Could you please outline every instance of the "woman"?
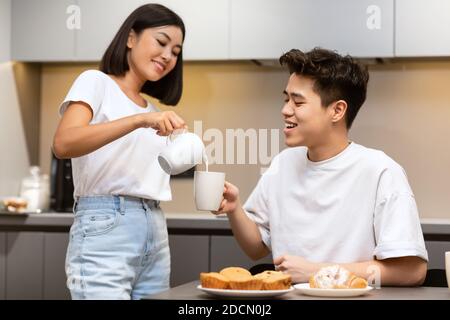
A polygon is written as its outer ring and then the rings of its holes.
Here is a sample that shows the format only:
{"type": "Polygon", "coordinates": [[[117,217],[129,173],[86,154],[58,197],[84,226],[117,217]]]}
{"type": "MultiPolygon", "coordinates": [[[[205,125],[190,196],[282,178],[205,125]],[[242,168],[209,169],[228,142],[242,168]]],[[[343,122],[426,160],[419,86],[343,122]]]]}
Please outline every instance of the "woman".
{"type": "Polygon", "coordinates": [[[184,120],[172,111],[160,112],[140,95],[141,91],[168,105],[177,105],[182,93],[182,46],[185,34],[184,24],[179,16],[164,6],[155,4],[147,4],[136,9],[124,22],[102,58],[99,70],[87,70],[77,78],[60,108],[62,117],[54,137],[53,150],[57,158],[72,158],[75,203],[74,208],[75,218],[71,229],[66,261],[67,284],[73,299],[137,299],[169,288],[170,260],[166,222],[158,202],[171,200],[169,177],[158,165],[157,156],[165,145],[166,138],[173,130],[186,127],[184,120]]]}

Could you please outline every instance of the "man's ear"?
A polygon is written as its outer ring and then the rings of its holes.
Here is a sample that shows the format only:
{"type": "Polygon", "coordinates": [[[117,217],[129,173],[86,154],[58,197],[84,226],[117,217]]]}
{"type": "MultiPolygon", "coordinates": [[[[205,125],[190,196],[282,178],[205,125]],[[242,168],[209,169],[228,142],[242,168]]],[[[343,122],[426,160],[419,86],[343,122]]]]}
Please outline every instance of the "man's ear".
{"type": "Polygon", "coordinates": [[[137,40],[137,36],[136,32],[132,29],[131,30],[128,37],[127,43],[127,47],[130,49],[134,46],[137,40]]]}
{"type": "Polygon", "coordinates": [[[331,113],[332,111],[331,118],[332,122],[335,123],[336,123],[345,117],[345,115],[347,108],[347,103],[343,100],[338,100],[333,103],[330,109],[331,113]]]}

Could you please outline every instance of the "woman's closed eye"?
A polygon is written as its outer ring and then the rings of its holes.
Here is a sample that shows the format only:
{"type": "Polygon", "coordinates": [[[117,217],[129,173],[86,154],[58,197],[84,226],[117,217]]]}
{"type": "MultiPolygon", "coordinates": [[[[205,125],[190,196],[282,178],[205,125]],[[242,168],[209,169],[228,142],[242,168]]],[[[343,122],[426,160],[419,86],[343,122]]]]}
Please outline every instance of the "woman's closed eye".
{"type": "MultiPolygon", "coordinates": [[[[164,41],[157,39],[158,44],[162,47],[168,46],[167,45],[168,43],[164,41]]],[[[172,55],[176,57],[178,57],[180,53],[180,51],[172,51],[172,55]]]]}
{"type": "Polygon", "coordinates": [[[158,39],[157,38],[157,42],[158,42],[160,46],[164,47],[168,44],[167,43],[158,39]]]}

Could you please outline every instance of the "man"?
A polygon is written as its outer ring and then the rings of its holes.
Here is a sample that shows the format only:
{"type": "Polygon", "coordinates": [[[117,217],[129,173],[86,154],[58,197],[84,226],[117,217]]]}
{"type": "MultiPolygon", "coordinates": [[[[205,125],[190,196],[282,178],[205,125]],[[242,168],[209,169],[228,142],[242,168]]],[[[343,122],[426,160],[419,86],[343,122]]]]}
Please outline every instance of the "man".
{"type": "Polygon", "coordinates": [[[317,48],[305,54],[299,50],[292,50],[280,57],[280,63],[289,67],[290,75],[284,94],[286,99],[282,111],[286,126],[284,130],[287,148],[277,155],[242,208],[238,188],[226,181],[223,201],[217,213],[227,213],[234,234],[242,249],[252,258],[256,260],[272,252],[276,269],[290,274],[294,282],[307,282],[310,276],[324,266],[338,263],[358,276],[366,278],[378,271],[382,285],[394,285],[413,286],[423,283],[426,273],[428,259],[415,201],[405,173],[401,166],[381,151],[370,149],[349,141],[348,132],[360,108],[365,100],[369,75],[367,69],[357,63],[349,56],[344,57],[331,51],[317,48]]]}

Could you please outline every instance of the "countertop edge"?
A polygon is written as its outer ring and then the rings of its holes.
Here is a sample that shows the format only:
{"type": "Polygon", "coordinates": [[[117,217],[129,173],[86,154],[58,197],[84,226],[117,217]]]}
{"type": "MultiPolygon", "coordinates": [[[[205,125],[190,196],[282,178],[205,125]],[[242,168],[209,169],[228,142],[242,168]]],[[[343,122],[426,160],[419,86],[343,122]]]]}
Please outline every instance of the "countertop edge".
{"type": "MultiPolygon", "coordinates": [[[[73,222],[73,213],[40,213],[38,214],[0,214],[0,227],[14,227],[18,228],[22,227],[70,227],[73,222]]],[[[219,217],[207,212],[203,213],[166,213],[167,225],[168,229],[200,229],[205,230],[209,229],[222,230],[230,230],[229,222],[226,216],[219,217]]],[[[425,218],[421,220],[422,230],[424,234],[443,235],[450,235],[450,219],[441,219],[425,218]]]]}

